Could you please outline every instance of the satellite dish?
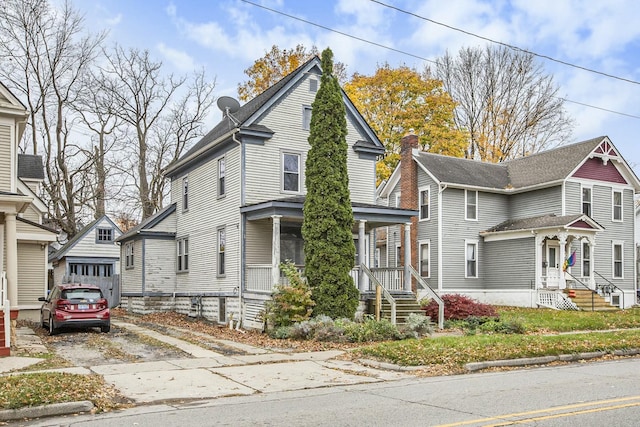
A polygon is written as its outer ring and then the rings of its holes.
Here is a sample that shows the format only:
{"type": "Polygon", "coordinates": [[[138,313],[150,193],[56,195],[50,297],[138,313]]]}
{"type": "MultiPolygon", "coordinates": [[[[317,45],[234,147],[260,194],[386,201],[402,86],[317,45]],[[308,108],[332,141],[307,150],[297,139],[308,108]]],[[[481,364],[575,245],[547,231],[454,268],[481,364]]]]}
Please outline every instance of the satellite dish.
{"type": "Polygon", "coordinates": [[[240,103],[234,98],[227,96],[222,96],[218,98],[217,103],[218,108],[226,115],[233,114],[240,109],[240,103]]]}

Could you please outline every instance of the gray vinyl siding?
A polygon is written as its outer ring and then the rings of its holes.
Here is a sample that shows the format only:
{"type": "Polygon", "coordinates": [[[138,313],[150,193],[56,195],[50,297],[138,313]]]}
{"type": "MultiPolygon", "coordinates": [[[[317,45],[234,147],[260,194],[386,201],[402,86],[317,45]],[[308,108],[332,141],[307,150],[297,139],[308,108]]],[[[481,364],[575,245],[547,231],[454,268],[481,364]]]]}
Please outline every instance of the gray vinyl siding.
{"type": "Polygon", "coordinates": [[[47,275],[46,270],[47,265],[45,256],[46,251],[42,250],[40,244],[36,243],[18,243],[18,305],[23,306],[28,306],[39,305],[38,298],[46,295],[46,279],[47,275]]]}
{"type": "MultiPolygon", "coordinates": [[[[439,220],[438,213],[438,184],[425,172],[418,167],[418,189],[429,186],[430,190],[430,219],[426,220],[418,221],[418,230],[417,235],[418,243],[423,242],[428,240],[430,244],[430,276],[427,280],[430,286],[435,290],[438,286],[438,224],[439,220]]],[[[420,247],[417,245],[418,259],[420,256],[420,247]]],[[[418,203],[420,203],[420,197],[418,194],[418,203]]],[[[416,269],[420,266],[416,264],[416,269]]]]}
{"type": "Polygon", "coordinates": [[[104,219],[96,224],[94,228],[90,230],[78,241],[75,244],[65,255],[68,257],[74,256],[75,257],[98,258],[107,257],[118,258],[120,255],[120,248],[115,242],[109,243],[96,243],[98,228],[111,228],[112,230],[114,240],[120,236],[121,232],[116,228],[107,220],[104,219]]]}
{"type": "MultiPolygon", "coordinates": [[[[139,293],[143,291],[143,252],[142,248],[145,243],[143,239],[133,239],[134,251],[134,259],[132,268],[126,268],[124,260],[125,258],[125,243],[121,243],[121,259],[124,261],[120,263],[120,277],[121,293],[139,293]]],[[[146,262],[154,262],[150,260],[146,262]]]]}
{"type": "MultiPolygon", "coordinates": [[[[217,162],[220,157],[211,158],[205,163],[183,175],[176,176],[172,182],[172,201],[177,202],[176,217],[176,239],[189,237],[189,259],[187,272],[176,272],[176,292],[208,293],[232,292],[239,284],[240,278],[239,273],[240,215],[239,211],[241,190],[240,175],[240,151],[237,147],[224,153],[226,165],[226,176],[225,180],[226,192],[225,197],[217,198],[217,162]],[[220,226],[226,228],[225,273],[222,277],[217,275],[217,232],[220,226]],[[182,210],[182,179],[188,175],[189,183],[188,210],[182,210]]],[[[173,252],[177,251],[176,243],[174,242],[173,252]]]]}
{"type": "Polygon", "coordinates": [[[442,289],[483,289],[485,282],[484,272],[485,248],[479,233],[493,226],[502,222],[508,218],[508,202],[505,195],[479,192],[477,201],[478,205],[478,221],[465,220],[465,190],[448,188],[442,192],[442,216],[448,220],[443,225],[442,260],[442,289]],[[465,278],[466,262],[466,240],[476,240],[478,244],[476,257],[478,278],[465,278]]]}
{"type": "MultiPolygon", "coordinates": [[[[315,98],[315,93],[309,91],[309,74],[290,90],[272,109],[268,111],[258,120],[257,124],[264,125],[276,133],[262,145],[245,144],[246,184],[245,188],[246,194],[245,204],[252,204],[306,193],[304,169],[306,158],[310,147],[308,143],[309,131],[302,128],[303,105],[311,105],[315,98]],[[298,193],[282,192],[282,152],[300,154],[300,186],[298,193]]],[[[372,203],[375,195],[375,159],[360,159],[353,149],[355,142],[366,137],[360,134],[352,122],[353,118],[347,115],[347,158],[351,199],[356,202],[372,203]]]]}
{"type": "Polygon", "coordinates": [[[144,249],[147,262],[145,262],[145,292],[157,292],[170,293],[176,291],[176,257],[175,244],[175,240],[155,239],[148,238],[144,240],[144,249]]]}
{"type": "Polygon", "coordinates": [[[562,194],[561,185],[553,187],[521,193],[511,195],[509,199],[510,219],[517,219],[545,215],[549,214],[562,215],[562,194]]]}
{"type": "Polygon", "coordinates": [[[272,261],[271,252],[272,254],[272,220],[248,221],[246,227],[246,240],[245,253],[247,266],[256,265],[271,265],[272,261]]]}
{"type": "Polygon", "coordinates": [[[12,136],[11,127],[5,124],[0,124],[0,191],[12,192],[11,183],[11,172],[12,158],[11,154],[12,140],[12,136]]]}
{"type": "Polygon", "coordinates": [[[511,290],[515,289],[526,290],[534,288],[535,268],[534,262],[535,258],[535,237],[528,238],[488,242],[483,244],[483,249],[484,257],[480,267],[484,274],[485,289],[491,289],[496,290],[507,289],[511,290]]]}

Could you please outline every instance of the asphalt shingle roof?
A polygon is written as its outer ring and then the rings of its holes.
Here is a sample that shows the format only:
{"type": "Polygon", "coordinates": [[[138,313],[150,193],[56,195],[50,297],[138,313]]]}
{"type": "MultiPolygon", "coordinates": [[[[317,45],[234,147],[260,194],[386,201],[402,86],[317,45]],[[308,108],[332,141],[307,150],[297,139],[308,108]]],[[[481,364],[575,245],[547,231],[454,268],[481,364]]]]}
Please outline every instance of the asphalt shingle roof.
{"type": "Polygon", "coordinates": [[[434,175],[440,182],[493,189],[523,188],[564,179],[592,152],[605,137],[596,138],[560,147],[528,156],[495,164],[422,152],[418,153],[416,160],[434,175]]]}
{"type": "Polygon", "coordinates": [[[18,154],[18,177],[24,179],[35,179],[44,180],[44,171],[43,167],[42,156],[38,155],[18,154]]]}
{"type": "Polygon", "coordinates": [[[582,217],[582,214],[578,214],[561,216],[557,216],[553,214],[549,214],[547,215],[517,219],[509,219],[485,231],[488,232],[498,232],[524,230],[545,228],[550,227],[558,227],[565,226],[582,217]]]}

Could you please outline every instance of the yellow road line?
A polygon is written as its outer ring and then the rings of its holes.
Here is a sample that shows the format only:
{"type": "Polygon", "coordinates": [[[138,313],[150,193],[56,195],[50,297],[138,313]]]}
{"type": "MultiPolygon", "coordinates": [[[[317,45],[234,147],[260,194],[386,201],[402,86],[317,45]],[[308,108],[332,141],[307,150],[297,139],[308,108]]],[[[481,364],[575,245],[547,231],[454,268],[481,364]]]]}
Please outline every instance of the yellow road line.
{"type": "Polygon", "coordinates": [[[591,413],[600,412],[611,410],[620,409],[630,407],[640,406],[640,402],[636,403],[632,403],[620,405],[610,406],[603,406],[603,407],[586,410],[570,412],[552,415],[531,418],[497,424],[486,425],[482,427],[496,427],[512,425],[517,424],[523,424],[531,422],[553,419],[591,413]]]}
{"type": "MultiPolygon", "coordinates": [[[[454,427],[481,423],[493,421],[504,421],[504,418],[511,417],[519,417],[538,414],[554,412],[571,409],[583,408],[588,406],[603,405],[630,401],[635,400],[640,400],[640,395],[636,396],[588,402],[577,404],[567,405],[517,413],[505,414],[498,416],[465,421],[455,423],[439,425],[435,427],[454,427]]],[[[636,406],[640,405],[640,402],[634,404],[622,405],[619,407],[632,406],[636,406]]],[[[598,409],[588,410],[594,412],[598,409]]],[[[612,409],[617,409],[614,407],[609,407],[612,409]]],[[[564,416],[564,414],[560,414],[560,416],[564,416]]],[[[504,424],[496,424],[499,425],[506,425],[504,424]]]]}

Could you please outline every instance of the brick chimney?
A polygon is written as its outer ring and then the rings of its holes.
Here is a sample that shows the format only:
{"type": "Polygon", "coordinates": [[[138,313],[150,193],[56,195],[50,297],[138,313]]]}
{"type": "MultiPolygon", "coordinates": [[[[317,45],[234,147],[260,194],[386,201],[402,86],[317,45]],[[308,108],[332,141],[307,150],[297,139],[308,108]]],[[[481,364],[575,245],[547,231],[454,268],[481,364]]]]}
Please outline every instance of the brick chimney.
{"type": "MultiPolygon", "coordinates": [[[[410,133],[404,136],[401,140],[401,173],[400,182],[401,198],[400,207],[406,209],[419,210],[419,200],[417,176],[417,166],[412,157],[412,153],[413,149],[418,149],[419,143],[417,135],[413,134],[413,129],[410,133]]],[[[415,215],[411,220],[411,259],[410,263],[416,270],[418,265],[417,242],[417,231],[418,219],[415,215]]],[[[402,246],[404,246],[404,225],[403,227],[402,238],[402,246]]],[[[403,264],[404,262],[404,247],[401,250],[403,264]]]]}

